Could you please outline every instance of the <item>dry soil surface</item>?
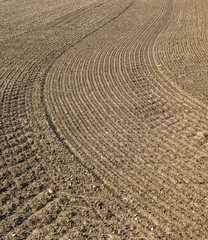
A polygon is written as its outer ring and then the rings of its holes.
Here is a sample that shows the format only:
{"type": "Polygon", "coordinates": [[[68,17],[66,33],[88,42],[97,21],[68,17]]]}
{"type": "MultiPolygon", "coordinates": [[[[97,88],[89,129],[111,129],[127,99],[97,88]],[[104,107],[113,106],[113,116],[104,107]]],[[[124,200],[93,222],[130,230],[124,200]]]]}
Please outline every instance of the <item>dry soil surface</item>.
{"type": "Polygon", "coordinates": [[[70,240],[93,239],[135,239],[142,240],[167,239],[208,240],[208,10],[208,1],[202,0],[46,0],[0,0],[0,195],[0,239],[4,240],[17,239],[70,240]]]}

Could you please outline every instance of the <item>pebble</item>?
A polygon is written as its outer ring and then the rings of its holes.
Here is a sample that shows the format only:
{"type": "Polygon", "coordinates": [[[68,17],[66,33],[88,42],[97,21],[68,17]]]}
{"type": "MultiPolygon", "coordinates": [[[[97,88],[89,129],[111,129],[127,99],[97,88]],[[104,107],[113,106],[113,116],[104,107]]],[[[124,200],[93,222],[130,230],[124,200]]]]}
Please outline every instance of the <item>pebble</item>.
{"type": "Polygon", "coordinates": [[[50,188],[48,191],[49,194],[52,194],[53,192],[52,188],[51,190],[50,188]]]}

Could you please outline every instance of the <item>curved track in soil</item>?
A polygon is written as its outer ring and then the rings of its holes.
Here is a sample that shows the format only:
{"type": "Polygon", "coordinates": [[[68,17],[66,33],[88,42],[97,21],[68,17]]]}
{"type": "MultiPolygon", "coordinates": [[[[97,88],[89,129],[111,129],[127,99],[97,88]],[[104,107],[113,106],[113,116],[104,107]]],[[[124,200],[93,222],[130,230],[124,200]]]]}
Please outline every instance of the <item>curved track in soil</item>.
{"type": "Polygon", "coordinates": [[[66,1],[21,1],[0,1],[2,9],[1,23],[0,56],[0,158],[1,180],[0,199],[0,239],[176,239],[208,239],[207,215],[208,211],[208,153],[208,81],[207,3],[203,1],[149,0],[110,0],[66,1]]]}

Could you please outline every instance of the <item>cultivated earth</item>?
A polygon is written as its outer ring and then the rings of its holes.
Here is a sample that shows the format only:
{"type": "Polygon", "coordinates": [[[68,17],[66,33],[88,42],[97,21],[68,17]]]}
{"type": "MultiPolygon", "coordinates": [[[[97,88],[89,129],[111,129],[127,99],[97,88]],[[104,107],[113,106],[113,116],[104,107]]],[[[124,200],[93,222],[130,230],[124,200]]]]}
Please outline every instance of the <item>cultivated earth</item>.
{"type": "Polygon", "coordinates": [[[208,240],[208,10],[208,1],[202,0],[32,0],[0,0],[0,240],[20,239],[43,240],[122,239],[131,240],[180,239],[208,240]]]}

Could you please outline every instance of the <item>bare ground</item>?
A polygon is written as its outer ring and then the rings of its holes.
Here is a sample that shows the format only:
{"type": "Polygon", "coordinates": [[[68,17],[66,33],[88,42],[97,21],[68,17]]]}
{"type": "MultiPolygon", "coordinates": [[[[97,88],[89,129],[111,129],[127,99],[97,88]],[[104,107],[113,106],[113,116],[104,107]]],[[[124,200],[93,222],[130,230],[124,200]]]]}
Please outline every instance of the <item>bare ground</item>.
{"type": "Polygon", "coordinates": [[[61,240],[74,239],[181,239],[208,240],[208,107],[208,28],[208,2],[201,0],[113,0],[61,1],[50,0],[40,1],[0,0],[1,11],[0,20],[0,188],[0,239],[57,239],[61,240]]]}

